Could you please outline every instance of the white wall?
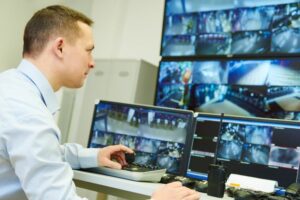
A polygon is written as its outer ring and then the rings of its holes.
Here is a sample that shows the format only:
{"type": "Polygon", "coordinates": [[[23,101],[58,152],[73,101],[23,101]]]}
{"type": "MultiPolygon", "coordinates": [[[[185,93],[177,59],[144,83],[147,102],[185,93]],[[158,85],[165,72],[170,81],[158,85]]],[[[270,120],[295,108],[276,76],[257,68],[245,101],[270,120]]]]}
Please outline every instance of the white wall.
{"type": "Polygon", "coordinates": [[[0,24],[1,30],[0,35],[1,33],[0,42],[0,71],[1,71],[9,67],[15,66],[19,61],[21,57],[22,40],[23,30],[26,22],[29,18],[31,14],[31,6],[25,1],[16,1],[6,0],[4,1],[0,1],[0,24]]]}
{"type": "Polygon", "coordinates": [[[160,54],[160,46],[163,18],[164,0],[158,0],[98,0],[94,2],[92,9],[92,17],[95,22],[94,26],[95,42],[95,46],[96,46],[94,54],[95,58],[123,58],[144,59],[158,66],[160,59],[159,52],[160,54]]]}

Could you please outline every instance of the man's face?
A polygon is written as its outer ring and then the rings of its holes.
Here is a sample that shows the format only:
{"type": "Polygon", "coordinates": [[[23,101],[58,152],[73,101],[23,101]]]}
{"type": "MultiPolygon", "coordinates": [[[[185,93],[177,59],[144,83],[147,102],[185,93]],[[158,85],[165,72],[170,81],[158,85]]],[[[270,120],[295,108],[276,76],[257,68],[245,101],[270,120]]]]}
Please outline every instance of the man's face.
{"type": "Polygon", "coordinates": [[[65,70],[64,77],[62,77],[62,85],[66,87],[73,88],[78,88],[82,86],[88,74],[90,69],[94,67],[94,62],[92,54],[92,50],[94,49],[94,44],[92,30],[90,26],[81,22],[77,22],[82,32],[80,37],[72,44],[68,43],[67,44],[64,50],[65,52],[64,60],[65,66],[64,64],[65,70]]]}

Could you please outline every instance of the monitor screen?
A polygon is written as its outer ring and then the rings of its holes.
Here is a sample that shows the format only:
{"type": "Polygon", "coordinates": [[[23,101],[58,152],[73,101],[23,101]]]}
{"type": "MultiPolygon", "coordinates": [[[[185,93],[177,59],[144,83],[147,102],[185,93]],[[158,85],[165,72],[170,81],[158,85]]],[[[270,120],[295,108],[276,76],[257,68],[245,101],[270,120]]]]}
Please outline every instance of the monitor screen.
{"type": "Polygon", "coordinates": [[[155,105],[169,107],[187,109],[193,110],[197,112],[222,113],[234,115],[266,117],[278,118],[296,120],[300,120],[300,59],[296,58],[286,57],[287,58],[242,59],[232,58],[208,60],[209,59],[185,60],[181,59],[176,61],[167,59],[161,61],[159,67],[155,105]]]}
{"type": "Polygon", "coordinates": [[[187,175],[190,177],[202,179],[206,177],[209,165],[213,163],[215,154],[217,155],[217,160],[223,164],[227,169],[227,173],[232,173],[256,177],[266,179],[277,180],[280,186],[285,187],[296,181],[300,157],[300,127],[298,122],[283,120],[230,116],[225,115],[220,129],[220,115],[199,113],[197,119],[193,145],[187,175]],[[219,142],[217,151],[216,152],[217,142],[219,142]]]}
{"type": "Polygon", "coordinates": [[[194,129],[193,116],[193,112],[190,111],[141,105],[118,103],[119,102],[100,101],[95,106],[88,146],[91,148],[101,148],[109,145],[122,144],[134,150],[136,154],[135,159],[135,163],[150,166],[155,166],[161,168],[166,168],[168,173],[179,175],[185,175],[187,168],[187,164],[191,147],[192,140],[194,129]]]}
{"type": "Polygon", "coordinates": [[[166,0],[165,4],[164,21],[162,36],[161,51],[161,56],[167,57],[170,56],[196,56],[219,55],[243,55],[264,54],[268,55],[295,54],[300,53],[300,0],[262,0],[258,1],[248,0],[217,0],[213,1],[197,0],[166,0]]]}

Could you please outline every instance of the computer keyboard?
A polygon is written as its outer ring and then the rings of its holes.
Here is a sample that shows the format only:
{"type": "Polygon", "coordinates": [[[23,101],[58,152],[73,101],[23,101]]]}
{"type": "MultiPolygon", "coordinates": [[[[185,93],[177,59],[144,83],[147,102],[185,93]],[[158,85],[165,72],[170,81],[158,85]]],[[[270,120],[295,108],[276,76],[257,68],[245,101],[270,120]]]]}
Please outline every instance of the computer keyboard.
{"type": "Polygon", "coordinates": [[[155,166],[147,165],[142,165],[133,163],[126,166],[122,166],[124,167],[122,169],[124,170],[136,172],[146,172],[156,170],[157,170],[161,169],[155,166]]]}
{"type": "Polygon", "coordinates": [[[88,171],[107,175],[136,181],[154,182],[158,182],[160,181],[162,176],[166,173],[166,169],[159,169],[156,167],[150,166],[146,166],[134,164],[130,164],[130,165],[123,167],[124,168],[120,170],[118,169],[114,169],[106,167],[102,167],[90,168],[84,170],[88,171]]]}

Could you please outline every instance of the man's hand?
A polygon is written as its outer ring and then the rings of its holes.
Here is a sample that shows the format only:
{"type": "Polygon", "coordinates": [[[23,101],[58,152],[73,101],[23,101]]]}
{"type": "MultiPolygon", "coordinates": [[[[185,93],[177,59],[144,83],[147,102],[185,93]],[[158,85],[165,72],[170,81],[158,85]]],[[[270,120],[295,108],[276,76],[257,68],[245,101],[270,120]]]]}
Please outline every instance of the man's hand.
{"type": "Polygon", "coordinates": [[[181,183],[179,182],[172,182],[161,187],[154,192],[151,198],[151,200],[199,200],[200,198],[200,193],[197,192],[186,187],[183,187],[181,183]]]}
{"type": "Polygon", "coordinates": [[[125,153],[135,153],[131,149],[123,145],[115,145],[106,147],[100,149],[98,155],[98,162],[99,166],[104,166],[116,169],[120,169],[123,167],[121,166],[127,165],[127,163],[125,159],[125,153]]]}

